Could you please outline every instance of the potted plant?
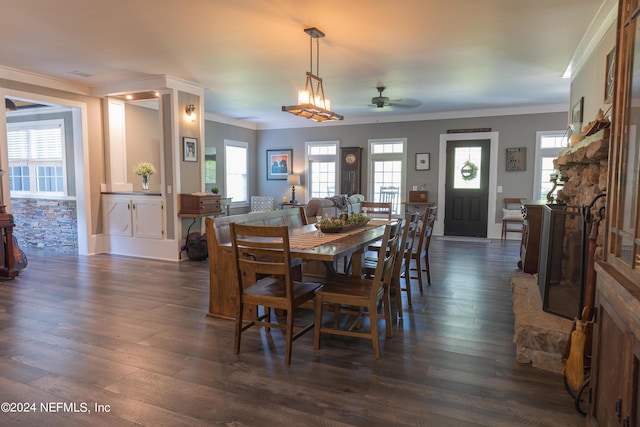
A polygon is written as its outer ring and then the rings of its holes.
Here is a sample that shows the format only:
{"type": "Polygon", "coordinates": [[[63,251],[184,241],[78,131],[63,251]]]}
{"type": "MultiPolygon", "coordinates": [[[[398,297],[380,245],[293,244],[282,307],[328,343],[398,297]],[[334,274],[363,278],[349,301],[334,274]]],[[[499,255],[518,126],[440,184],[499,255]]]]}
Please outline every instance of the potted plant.
{"type": "Polygon", "coordinates": [[[212,189],[211,187],[211,192],[214,194],[218,194],[219,192],[219,188],[217,187],[213,187],[212,189]]]}

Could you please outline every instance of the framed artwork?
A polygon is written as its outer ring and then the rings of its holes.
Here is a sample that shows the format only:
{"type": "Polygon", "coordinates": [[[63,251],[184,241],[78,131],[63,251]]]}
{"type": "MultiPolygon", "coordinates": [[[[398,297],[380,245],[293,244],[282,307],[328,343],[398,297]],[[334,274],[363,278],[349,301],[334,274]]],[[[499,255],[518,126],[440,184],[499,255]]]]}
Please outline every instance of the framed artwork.
{"type": "Polygon", "coordinates": [[[613,98],[614,85],[615,71],[615,65],[616,49],[617,48],[613,47],[606,57],[606,65],[605,86],[604,103],[611,103],[613,98]]]}
{"type": "Polygon", "coordinates": [[[291,173],[293,154],[293,149],[284,149],[280,150],[266,150],[267,174],[267,180],[286,180],[288,175],[291,173]]]}
{"type": "Polygon", "coordinates": [[[518,148],[506,148],[506,171],[526,171],[526,147],[520,147],[518,148]]]}
{"type": "Polygon", "coordinates": [[[580,132],[581,130],[583,119],[583,113],[584,97],[581,97],[579,101],[573,106],[572,111],[572,124],[576,126],[573,127],[574,132],[580,132]],[[578,128],[577,130],[574,128],[578,128]]]}
{"type": "Polygon", "coordinates": [[[198,162],[198,142],[197,138],[189,137],[183,137],[183,161],[188,162],[198,162]]]}
{"type": "Polygon", "coordinates": [[[430,153],[420,153],[416,154],[416,160],[415,169],[418,170],[429,170],[430,168],[430,153]]]}

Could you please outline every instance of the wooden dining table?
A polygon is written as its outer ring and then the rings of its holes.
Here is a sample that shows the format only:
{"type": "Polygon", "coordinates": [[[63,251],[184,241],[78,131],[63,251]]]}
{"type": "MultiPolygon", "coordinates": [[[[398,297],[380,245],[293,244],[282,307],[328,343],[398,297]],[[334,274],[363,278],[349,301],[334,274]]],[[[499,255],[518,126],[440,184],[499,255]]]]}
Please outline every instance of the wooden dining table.
{"type": "MultiPolygon", "coordinates": [[[[384,227],[390,221],[373,219],[369,223],[363,226],[340,233],[326,233],[321,237],[315,236],[317,229],[313,223],[299,227],[290,228],[290,251],[292,259],[300,259],[304,262],[321,262],[325,269],[318,281],[322,281],[327,277],[337,273],[335,268],[339,260],[351,255],[352,263],[352,275],[360,275],[362,270],[362,259],[367,247],[384,236],[384,227]]],[[[237,272],[229,266],[235,265],[232,255],[230,242],[219,245],[225,255],[223,265],[219,266],[219,270],[214,283],[210,283],[212,290],[211,294],[220,297],[237,300],[237,272]]],[[[224,312],[209,312],[208,315],[227,318],[235,318],[235,314],[228,309],[224,312]]],[[[221,306],[212,303],[212,307],[221,306]]]]}
{"type": "Polygon", "coordinates": [[[317,227],[312,224],[290,230],[290,250],[292,258],[299,258],[306,261],[323,261],[326,267],[328,276],[336,274],[335,267],[340,259],[351,256],[352,260],[352,275],[361,275],[362,255],[368,246],[382,238],[384,233],[384,225],[388,224],[389,220],[372,219],[367,225],[339,233],[325,233],[320,237],[316,236],[317,227]]]}

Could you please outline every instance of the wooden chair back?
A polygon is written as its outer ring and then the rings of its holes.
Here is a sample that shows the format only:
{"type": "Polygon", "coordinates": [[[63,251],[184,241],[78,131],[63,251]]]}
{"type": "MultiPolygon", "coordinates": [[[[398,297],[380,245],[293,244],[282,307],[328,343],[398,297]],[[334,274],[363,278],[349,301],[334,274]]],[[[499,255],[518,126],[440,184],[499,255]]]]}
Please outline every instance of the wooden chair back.
{"type": "Polygon", "coordinates": [[[430,243],[433,230],[433,226],[436,218],[437,206],[433,205],[428,207],[422,219],[422,228],[421,228],[417,246],[416,246],[412,253],[424,256],[426,251],[427,251],[430,243]]]}
{"type": "Polygon", "coordinates": [[[398,213],[399,192],[399,188],[394,186],[390,186],[386,187],[380,187],[380,194],[379,201],[392,204],[392,213],[398,213]]]}
{"type": "Polygon", "coordinates": [[[416,235],[419,228],[420,214],[419,212],[413,212],[406,215],[399,247],[398,255],[394,267],[394,271],[393,278],[399,278],[402,270],[405,266],[409,266],[411,259],[416,235]]]}
{"type": "Polygon", "coordinates": [[[401,236],[402,226],[402,221],[396,221],[385,226],[385,230],[382,241],[381,249],[379,254],[377,263],[372,281],[371,292],[369,296],[370,302],[377,302],[383,297],[385,292],[388,293],[393,273],[393,267],[399,252],[398,250],[401,236]]]}
{"type": "Polygon", "coordinates": [[[286,294],[281,296],[282,301],[273,301],[271,307],[286,308],[292,297],[291,259],[290,252],[288,226],[257,226],[242,224],[230,223],[233,253],[237,263],[238,281],[238,295],[242,298],[244,290],[255,284],[264,277],[271,276],[277,277],[285,283],[286,294]]]}
{"type": "Polygon", "coordinates": [[[411,261],[415,237],[419,227],[420,213],[416,212],[406,214],[402,230],[401,239],[400,237],[396,258],[393,267],[392,277],[390,286],[395,292],[398,310],[398,318],[403,318],[402,296],[401,291],[406,289],[407,293],[407,302],[410,307],[412,304],[410,282],[410,274],[409,269],[411,261]],[[404,270],[405,278],[405,288],[401,288],[401,277],[404,270]]]}
{"type": "Polygon", "coordinates": [[[363,201],[360,205],[360,213],[365,215],[371,218],[386,219],[391,219],[393,207],[391,202],[377,202],[363,201]]]}
{"type": "Polygon", "coordinates": [[[426,272],[428,284],[431,285],[429,257],[429,248],[433,230],[433,226],[436,219],[437,211],[437,205],[432,205],[427,208],[422,220],[422,226],[417,244],[412,251],[412,259],[416,261],[417,278],[419,282],[419,287],[421,294],[423,291],[423,282],[422,275],[423,267],[426,272]]]}

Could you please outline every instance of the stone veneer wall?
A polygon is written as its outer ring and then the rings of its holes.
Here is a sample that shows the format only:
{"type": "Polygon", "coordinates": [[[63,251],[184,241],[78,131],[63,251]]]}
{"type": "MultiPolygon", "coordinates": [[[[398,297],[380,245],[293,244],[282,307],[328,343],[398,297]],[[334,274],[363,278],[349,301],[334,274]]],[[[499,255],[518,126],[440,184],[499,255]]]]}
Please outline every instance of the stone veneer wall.
{"type": "Polygon", "coordinates": [[[14,233],[22,249],[34,248],[45,249],[57,252],[78,252],[77,217],[76,200],[33,199],[25,198],[11,198],[11,206],[15,224],[14,233]]]}
{"type": "MultiPolygon", "coordinates": [[[[597,195],[606,192],[608,180],[608,158],[610,129],[604,129],[582,141],[561,154],[555,162],[565,183],[558,193],[558,201],[575,207],[589,206],[597,195]]],[[[600,198],[593,207],[592,214],[597,214],[597,210],[605,204],[605,198],[600,198]]],[[[598,245],[601,249],[603,235],[602,230],[605,224],[601,221],[598,236],[598,245]]]]}

